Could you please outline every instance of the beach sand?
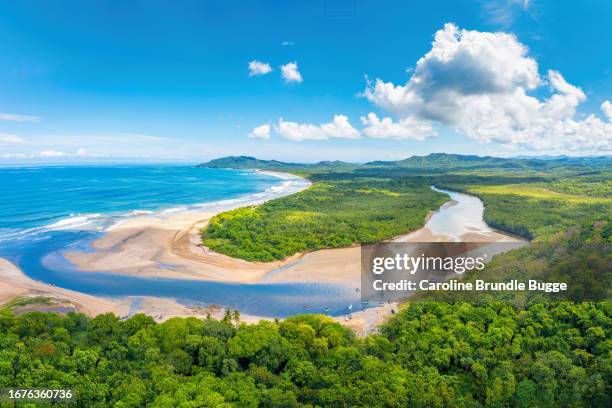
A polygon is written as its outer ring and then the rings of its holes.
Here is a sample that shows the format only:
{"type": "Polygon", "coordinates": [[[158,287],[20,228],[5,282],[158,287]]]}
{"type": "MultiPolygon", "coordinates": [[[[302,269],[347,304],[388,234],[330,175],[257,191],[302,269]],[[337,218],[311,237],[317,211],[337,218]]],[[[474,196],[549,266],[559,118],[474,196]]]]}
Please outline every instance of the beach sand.
{"type": "MultiPolygon", "coordinates": [[[[30,311],[53,311],[60,308],[72,311],[80,312],[92,317],[105,313],[112,313],[123,319],[137,313],[143,313],[153,317],[158,322],[164,321],[174,317],[193,317],[204,318],[210,316],[216,319],[222,319],[225,312],[224,308],[213,305],[205,307],[196,306],[192,307],[180,304],[173,299],[150,297],[129,297],[118,299],[97,297],[39,282],[28,277],[16,266],[7,260],[0,258],[0,306],[15,299],[44,298],[51,300],[51,304],[31,305],[19,309],[19,313],[30,311]]],[[[249,323],[253,323],[266,318],[242,314],[241,321],[249,323]]]]}
{"type": "MultiPolygon", "coordinates": [[[[249,262],[217,253],[201,245],[200,232],[214,214],[210,212],[176,214],[166,218],[149,217],[133,219],[118,226],[93,244],[95,252],[72,252],[66,254],[67,259],[83,270],[96,271],[106,271],[137,276],[162,277],[181,279],[191,279],[243,283],[281,283],[312,282],[344,285],[352,289],[360,287],[361,254],[358,246],[336,249],[326,249],[295,255],[285,260],[273,262],[249,262]]],[[[350,320],[345,316],[338,316],[335,320],[351,328],[359,335],[366,335],[398,309],[398,304],[392,303],[352,313],[350,320]]],[[[399,242],[438,242],[453,241],[452,237],[433,233],[426,227],[392,239],[399,242]]],[[[516,241],[513,237],[492,231],[474,231],[461,236],[461,240],[475,242],[497,242],[516,241]]]]}
{"type": "Polygon", "coordinates": [[[46,284],[33,280],[28,277],[18,268],[7,260],[0,258],[0,304],[3,304],[18,297],[47,297],[56,300],[58,304],[70,304],[77,311],[93,316],[103,313],[110,312],[114,313],[119,316],[126,315],[129,307],[129,300],[120,300],[108,299],[92,296],[46,284]]]}
{"type": "MultiPolygon", "coordinates": [[[[65,254],[66,258],[82,270],[107,272],[146,277],[161,277],[177,279],[193,279],[241,283],[285,283],[312,282],[344,285],[351,289],[360,287],[360,250],[359,246],[337,249],[326,249],[295,255],[282,261],[272,262],[249,262],[217,253],[201,245],[200,231],[217,212],[213,211],[187,211],[163,216],[146,216],[133,218],[114,227],[93,244],[93,252],[69,252],[65,254]]],[[[172,300],[140,299],[138,311],[149,314],[160,320],[173,316],[205,315],[214,311],[213,315],[222,316],[223,308],[189,308],[172,300]]],[[[353,313],[350,319],[342,316],[335,319],[352,328],[358,335],[364,335],[371,331],[397,309],[398,304],[388,304],[353,313]]],[[[78,304],[81,310],[91,315],[107,311],[118,311],[118,315],[126,316],[125,306],[134,304],[131,300],[117,301],[105,300],[64,290],[52,287],[52,292],[64,296],[78,304]]],[[[12,283],[3,285],[0,299],[19,295],[32,290],[43,291],[39,283],[32,281],[13,267],[12,277],[7,279],[12,283]]],[[[426,226],[391,240],[399,242],[436,242],[453,241],[452,237],[432,233],[426,226]]],[[[518,239],[493,231],[472,231],[460,237],[463,241],[482,242],[514,241],[518,239]]],[[[243,320],[255,321],[262,318],[254,316],[243,316],[243,320]]],[[[248,206],[261,202],[241,203],[248,206]]],[[[455,205],[451,201],[444,205],[449,206],[455,205]]]]}
{"type": "MultiPolygon", "coordinates": [[[[22,299],[43,297],[51,300],[52,304],[31,305],[25,308],[19,308],[18,313],[22,313],[30,311],[53,311],[63,309],[80,312],[92,317],[105,313],[112,313],[121,318],[127,318],[138,313],[142,313],[152,317],[159,323],[175,317],[189,317],[204,318],[211,317],[218,320],[222,319],[225,313],[225,308],[215,305],[205,306],[185,306],[173,299],[153,297],[131,297],[116,299],[97,297],[35,281],[26,276],[18,267],[4,259],[0,258],[0,306],[5,304],[17,298],[22,299]]],[[[389,316],[399,309],[395,302],[382,306],[359,311],[354,313],[350,316],[340,316],[332,318],[355,331],[357,335],[364,336],[373,331],[389,316]]],[[[274,320],[271,318],[241,314],[240,321],[247,323],[256,323],[262,320],[274,320]]]]}

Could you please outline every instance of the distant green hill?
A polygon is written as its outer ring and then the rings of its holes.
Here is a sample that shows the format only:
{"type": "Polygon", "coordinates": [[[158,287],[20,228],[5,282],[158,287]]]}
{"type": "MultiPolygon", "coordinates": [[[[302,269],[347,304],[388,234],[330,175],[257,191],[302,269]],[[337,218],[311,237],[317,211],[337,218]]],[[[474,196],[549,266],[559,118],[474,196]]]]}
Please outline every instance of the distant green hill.
{"type": "Polygon", "coordinates": [[[398,169],[434,169],[438,170],[445,169],[475,169],[479,168],[486,169],[496,168],[510,170],[514,169],[549,170],[559,167],[572,167],[589,169],[607,167],[612,166],[612,157],[570,157],[562,156],[554,158],[505,158],[489,156],[464,155],[440,153],[434,153],[424,156],[413,156],[399,161],[372,161],[361,165],[338,161],[324,161],[317,163],[299,163],[283,162],[275,160],[262,160],[247,156],[231,156],[212,160],[198,165],[198,167],[217,168],[250,169],[289,170],[324,170],[345,171],[351,169],[385,168],[398,169]]]}
{"type": "Polygon", "coordinates": [[[262,160],[248,156],[229,156],[216,159],[197,165],[197,167],[208,168],[250,169],[273,170],[345,170],[358,167],[358,165],[340,161],[323,161],[316,163],[299,163],[283,162],[275,160],[262,160]]]}
{"type": "Polygon", "coordinates": [[[274,160],[260,160],[256,158],[248,156],[230,156],[216,159],[197,165],[197,167],[212,168],[221,168],[244,169],[264,169],[284,167],[301,167],[305,166],[304,164],[292,163],[287,163],[274,160]]]}
{"type": "Polygon", "coordinates": [[[545,163],[539,161],[519,159],[510,159],[488,156],[483,157],[474,155],[463,155],[440,153],[433,153],[426,156],[413,156],[409,158],[397,161],[375,161],[366,163],[365,166],[388,166],[406,168],[460,168],[487,167],[514,167],[519,168],[531,164],[538,164],[545,165],[545,163]]]}

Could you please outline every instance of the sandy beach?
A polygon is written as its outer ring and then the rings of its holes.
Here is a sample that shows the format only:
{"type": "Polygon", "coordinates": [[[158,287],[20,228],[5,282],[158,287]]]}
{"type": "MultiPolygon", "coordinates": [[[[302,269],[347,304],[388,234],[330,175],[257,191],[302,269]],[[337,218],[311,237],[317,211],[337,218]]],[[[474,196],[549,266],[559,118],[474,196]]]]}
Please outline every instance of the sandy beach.
{"type": "MultiPolygon", "coordinates": [[[[191,279],[240,283],[272,282],[276,283],[313,282],[339,284],[352,288],[358,287],[360,282],[360,246],[335,249],[326,249],[297,254],[281,261],[269,262],[249,262],[214,252],[201,244],[200,232],[217,212],[186,212],[166,217],[147,217],[135,218],[121,224],[93,243],[94,252],[67,252],[66,258],[83,270],[119,273],[137,276],[191,279]]],[[[433,232],[427,225],[419,229],[394,238],[394,242],[440,242],[453,241],[456,237],[433,232]]],[[[482,242],[513,242],[516,238],[495,231],[475,229],[458,235],[459,241],[482,242]]],[[[443,209],[455,205],[452,200],[443,205],[443,209]]]]}
{"type": "MultiPolygon", "coordinates": [[[[173,299],[153,297],[129,297],[118,299],[93,296],[43,283],[30,279],[16,266],[7,260],[0,258],[0,306],[16,299],[45,298],[49,300],[51,304],[31,305],[17,309],[19,313],[30,311],[55,311],[59,309],[70,311],[80,312],[92,317],[105,313],[112,313],[121,318],[126,318],[137,313],[143,313],[153,317],[158,322],[164,321],[174,317],[193,317],[204,318],[210,316],[216,319],[222,319],[226,310],[222,307],[214,305],[204,307],[197,306],[191,307],[180,304],[173,299]]],[[[248,323],[253,323],[266,318],[242,314],[241,320],[248,323]]]]}
{"type": "MultiPolygon", "coordinates": [[[[360,288],[360,250],[359,246],[337,249],[326,249],[295,255],[284,260],[275,262],[250,262],[225,256],[202,246],[200,232],[214,215],[228,208],[215,210],[178,212],[170,215],[143,216],[132,218],[114,227],[92,244],[94,251],[86,252],[69,252],[65,254],[66,258],[81,270],[107,272],[145,277],[158,277],[240,283],[296,283],[311,282],[343,285],[351,289],[360,288]]],[[[138,302],[128,299],[118,300],[102,299],[54,287],[30,280],[15,267],[3,260],[3,284],[0,288],[0,301],[25,294],[44,293],[68,299],[75,304],[78,310],[91,315],[109,311],[121,316],[141,312],[154,316],[159,321],[172,316],[207,315],[223,316],[223,308],[188,308],[171,299],[141,298],[138,302]]],[[[392,239],[398,242],[437,242],[459,240],[477,242],[517,241],[516,239],[495,231],[475,228],[455,237],[434,232],[428,226],[431,218],[424,227],[392,239]]],[[[371,331],[398,308],[396,304],[388,304],[353,313],[350,319],[344,316],[335,319],[352,328],[361,336],[371,331]]],[[[240,205],[257,205],[265,200],[241,202],[240,205]]],[[[254,321],[262,318],[255,316],[243,316],[243,320],[254,321]]],[[[457,204],[451,200],[441,208],[449,208],[457,204]]]]}
{"type": "Polygon", "coordinates": [[[130,301],[126,299],[122,300],[109,299],[92,296],[46,284],[33,280],[28,277],[18,268],[7,260],[0,258],[0,304],[3,304],[13,299],[20,297],[28,298],[31,297],[47,297],[56,300],[58,304],[63,304],[87,315],[94,316],[103,313],[112,312],[119,316],[127,315],[130,301]]]}

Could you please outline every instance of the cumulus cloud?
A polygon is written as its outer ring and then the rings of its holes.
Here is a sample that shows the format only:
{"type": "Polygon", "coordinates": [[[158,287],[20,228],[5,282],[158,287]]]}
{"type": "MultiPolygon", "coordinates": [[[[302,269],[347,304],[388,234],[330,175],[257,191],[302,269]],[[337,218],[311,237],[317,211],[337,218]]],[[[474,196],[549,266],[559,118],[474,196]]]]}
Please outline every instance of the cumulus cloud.
{"type": "Polygon", "coordinates": [[[0,146],[9,146],[23,144],[24,140],[20,137],[16,135],[8,134],[0,134],[0,146]]]}
{"type": "Polygon", "coordinates": [[[268,140],[270,137],[270,125],[266,124],[262,125],[254,128],[248,135],[249,138],[256,139],[268,140]]]}
{"type": "Polygon", "coordinates": [[[271,72],[272,71],[272,67],[267,63],[255,60],[249,62],[248,66],[249,70],[249,76],[252,76],[265,75],[271,72]]]}
{"type": "Polygon", "coordinates": [[[281,75],[285,82],[290,83],[292,82],[299,83],[303,82],[303,79],[300,72],[299,73],[297,62],[291,62],[281,66],[281,75]]]}
{"type": "Polygon", "coordinates": [[[609,122],[612,122],[612,103],[609,103],[611,102],[607,100],[602,103],[601,108],[604,113],[607,117],[609,122]]]}
{"type": "MultiPolygon", "coordinates": [[[[426,124],[440,123],[481,142],[496,142],[519,148],[558,151],[604,152],[612,150],[612,125],[592,115],[582,119],[577,117],[575,108],[587,98],[581,89],[567,82],[559,72],[550,70],[543,78],[539,73],[537,62],[528,55],[528,49],[511,34],[461,30],[453,24],[446,24],[435,36],[431,50],[418,60],[410,78],[404,85],[398,85],[378,79],[368,84],[364,94],[367,99],[396,118],[398,125],[405,121],[404,129],[412,124],[423,129],[426,124]],[[537,98],[529,93],[546,87],[552,94],[546,98],[537,98]]],[[[369,133],[376,133],[384,125],[397,133],[399,129],[391,126],[391,120],[379,123],[366,117],[368,125],[374,128],[369,133]]],[[[605,113],[608,105],[603,104],[602,109],[605,113]]]]}
{"type": "Polygon", "coordinates": [[[412,139],[422,141],[430,137],[436,136],[436,132],[430,122],[419,119],[413,116],[406,117],[395,123],[391,117],[385,117],[381,119],[374,113],[370,113],[365,117],[361,117],[361,121],[364,126],[363,133],[367,136],[374,138],[386,138],[402,140],[403,139],[412,139]]]}
{"type": "Polygon", "coordinates": [[[35,116],[6,113],[0,113],[0,120],[5,121],[31,122],[39,122],[39,118],[35,116]]]}
{"type": "Polygon", "coordinates": [[[335,115],[332,122],[326,123],[320,125],[306,124],[286,121],[281,118],[275,127],[275,131],[284,138],[294,141],[313,140],[326,140],[331,138],[352,139],[360,138],[360,132],[350,124],[347,117],[343,115],[335,115]]]}

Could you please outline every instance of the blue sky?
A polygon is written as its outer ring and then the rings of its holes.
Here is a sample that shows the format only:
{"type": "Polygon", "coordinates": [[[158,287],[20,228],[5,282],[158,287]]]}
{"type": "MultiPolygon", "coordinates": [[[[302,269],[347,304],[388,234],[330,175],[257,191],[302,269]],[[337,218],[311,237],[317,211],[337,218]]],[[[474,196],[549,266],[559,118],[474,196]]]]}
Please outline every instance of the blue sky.
{"type": "Polygon", "coordinates": [[[522,0],[420,2],[414,1],[314,0],[299,2],[263,1],[87,1],[22,1],[3,4],[0,23],[0,162],[186,161],[195,162],[233,153],[295,161],[392,159],[434,152],[504,155],[533,154],[609,154],[612,148],[612,107],[605,102],[612,97],[612,49],[609,45],[612,2],[602,0],[585,2],[522,0]],[[264,65],[259,75],[249,75],[249,63],[255,61],[264,65]]]}

